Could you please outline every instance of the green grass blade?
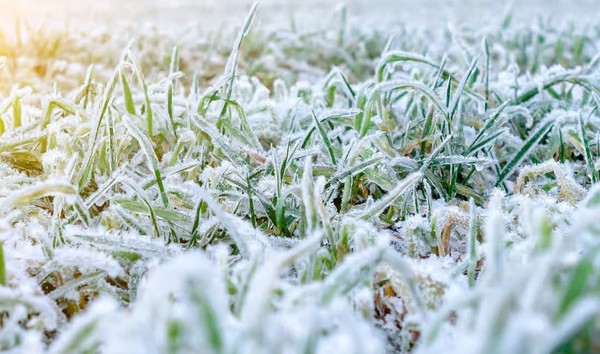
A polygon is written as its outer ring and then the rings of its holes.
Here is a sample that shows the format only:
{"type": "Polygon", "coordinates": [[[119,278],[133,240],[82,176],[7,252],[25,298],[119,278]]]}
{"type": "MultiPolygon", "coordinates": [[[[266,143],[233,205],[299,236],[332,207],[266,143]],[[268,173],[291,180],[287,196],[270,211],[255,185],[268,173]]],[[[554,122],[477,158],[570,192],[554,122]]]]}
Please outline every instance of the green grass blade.
{"type": "Polygon", "coordinates": [[[537,145],[547,133],[551,130],[554,125],[554,120],[546,120],[541,122],[539,128],[531,135],[520,149],[513,158],[513,159],[506,164],[502,170],[495,184],[496,186],[500,186],[504,182],[506,178],[510,177],[514,172],[523,159],[525,159],[537,145]]]}
{"type": "Polygon", "coordinates": [[[402,180],[394,189],[390,191],[383,197],[379,200],[374,203],[367,209],[362,212],[357,216],[365,220],[371,220],[379,215],[389,206],[393,203],[408,190],[421,180],[423,175],[419,172],[414,172],[402,180]]]}
{"type": "Polygon", "coordinates": [[[22,126],[22,113],[21,100],[19,96],[15,95],[12,106],[13,110],[13,128],[16,129],[22,126]]]}
{"type": "Polygon", "coordinates": [[[157,185],[159,189],[164,207],[167,208],[170,206],[168,195],[164,187],[160,169],[159,162],[150,140],[136,125],[132,118],[130,116],[124,115],[123,121],[131,135],[137,140],[149,163],[149,167],[153,170],[157,185]]]}
{"type": "Polygon", "coordinates": [[[592,155],[588,139],[587,137],[585,124],[583,120],[582,114],[580,112],[578,121],[579,135],[580,140],[584,151],[585,160],[588,172],[588,175],[593,185],[597,182],[596,174],[594,165],[594,161],[592,155]]]}
{"type": "Polygon", "coordinates": [[[131,88],[130,87],[124,72],[121,70],[120,76],[123,90],[125,105],[127,112],[128,113],[132,115],[136,115],[135,105],[132,96],[131,88]]]}
{"type": "Polygon", "coordinates": [[[338,164],[337,163],[334,151],[330,141],[319,119],[314,111],[315,110],[311,110],[315,125],[320,134],[323,141],[328,151],[329,155],[331,161],[334,166],[338,164]]]}
{"type": "Polygon", "coordinates": [[[472,61],[469,68],[459,83],[452,99],[452,101],[449,107],[449,113],[450,117],[454,117],[459,104],[460,99],[462,95],[468,80],[474,72],[478,61],[478,57],[475,57],[472,61]]]}

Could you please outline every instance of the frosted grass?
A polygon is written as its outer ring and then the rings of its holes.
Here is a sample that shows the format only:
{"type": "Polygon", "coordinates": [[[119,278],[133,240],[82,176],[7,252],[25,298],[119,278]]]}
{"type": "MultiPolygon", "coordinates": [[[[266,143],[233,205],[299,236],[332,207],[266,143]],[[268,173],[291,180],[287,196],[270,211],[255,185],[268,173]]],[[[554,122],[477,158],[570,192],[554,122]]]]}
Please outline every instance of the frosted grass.
{"type": "Polygon", "coordinates": [[[308,34],[294,29],[252,30],[256,7],[238,29],[194,39],[155,32],[118,34],[104,28],[88,33],[60,33],[29,29],[19,41],[3,38],[0,92],[0,350],[9,353],[359,353],[578,353],[598,350],[599,309],[600,192],[595,183],[600,176],[598,34],[595,26],[536,24],[519,28],[508,20],[476,31],[463,28],[426,32],[402,28],[379,30],[348,25],[343,8],[327,29],[308,34]],[[92,57],[80,55],[94,48],[92,57]]]}

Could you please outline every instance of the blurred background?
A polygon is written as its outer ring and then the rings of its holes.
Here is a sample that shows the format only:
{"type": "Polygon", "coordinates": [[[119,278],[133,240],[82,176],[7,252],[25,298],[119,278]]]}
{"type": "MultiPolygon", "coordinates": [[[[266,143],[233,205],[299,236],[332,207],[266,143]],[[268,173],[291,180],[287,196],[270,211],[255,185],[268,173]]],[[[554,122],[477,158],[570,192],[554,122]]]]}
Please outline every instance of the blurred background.
{"type": "MultiPolygon", "coordinates": [[[[119,24],[152,24],[163,29],[173,30],[184,29],[192,25],[208,30],[215,30],[225,23],[240,21],[254,0],[0,0],[0,27],[14,26],[14,19],[19,17],[31,25],[86,26],[104,22],[119,24]]],[[[261,0],[257,21],[259,25],[285,25],[291,23],[292,14],[295,22],[302,27],[320,26],[326,24],[341,4],[346,4],[350,21],[360,21],[380,25],[402,22],[412,26],[434,28],[452,22],[474,26],[485,24],[490,21],[500,21],[511,2],[494,0],[347,0],[342,2],[327,0],[261,0]]],[[[514,22],[532,21],[537,14],[545,18],[576,21],[588,21],[598,14],[600,0],[527,0],[514,2],[514,22]]]]}

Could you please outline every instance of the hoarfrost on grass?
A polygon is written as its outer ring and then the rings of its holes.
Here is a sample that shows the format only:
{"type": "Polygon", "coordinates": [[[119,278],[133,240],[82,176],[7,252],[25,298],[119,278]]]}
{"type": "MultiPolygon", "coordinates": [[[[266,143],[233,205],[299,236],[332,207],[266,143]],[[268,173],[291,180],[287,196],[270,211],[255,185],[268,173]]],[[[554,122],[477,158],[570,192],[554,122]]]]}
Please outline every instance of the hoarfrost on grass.
{"type": "Polygon", "coordinates": [[[400,352],[537,353],[588,351],[598,346],[600,301],[597,217],[600,203],[598,186],[600,81],[597,70],[598,31],[584,24],[553,26],[544,22],[521,28],[510,24],[473,30],[449,25],[447,32],[350,27],[343,7],[328,28],[311,33],[282,29],[250,30],[255,8],[237,34],[174,37],[154,30],[139,35],[108,32],[54,34],[27,29],[20,41],[5,39],[8,52],[0,76],[0,350],[8,352],[55,353],[260,353],[400,352]],[[80,55],[95,48],[91,58],[80,55]]]}

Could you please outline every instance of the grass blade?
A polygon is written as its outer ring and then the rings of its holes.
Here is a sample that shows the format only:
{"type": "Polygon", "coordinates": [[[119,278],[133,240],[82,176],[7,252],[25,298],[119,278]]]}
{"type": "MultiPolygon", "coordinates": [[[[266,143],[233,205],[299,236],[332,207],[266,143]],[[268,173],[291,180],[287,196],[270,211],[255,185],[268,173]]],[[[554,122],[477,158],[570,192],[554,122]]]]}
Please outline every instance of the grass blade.
{"type": "MultiPolygon", "coordinates": [[[[583,119],[582,115],[580,112],[578,121],[579,135],[580,140],[584,151],[585,160],[588,172],[588,175],[592,183],[594,185],[597,181],[596,173],[593,159],[588,139],[587,140],[586,128],[583,119]]],[[[594,113],[592,112],[590,115],[594,113]]]]}
{"type": "Polygon", "coordinates": [[[311,110],[314,121],[317,128],[320,134],[322,139],[328,150],[330,159],[333,165],[337,165],[337,164],[333,148],[332,147],[331,143],[319,119],[314,111],[315,110],[311,110]]]}
{"type": "Polygon", "coordinates": [[[516,154],[511,161],[506,164],[502,170],[495,184],[496,186],[500,186],[504,182],[506,178],[510,177],[514,172],[520,163],[530,154],[532,150],[552,128],[554,125],[554,120],[546,120],[541,122],[539,127],[527,140],[521,148],[516,154]]]}

